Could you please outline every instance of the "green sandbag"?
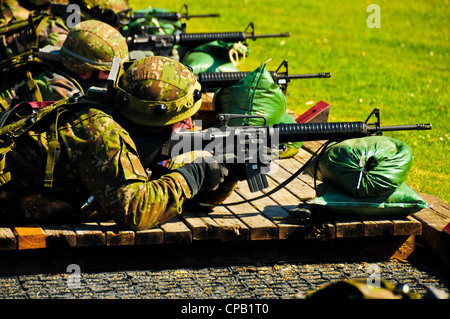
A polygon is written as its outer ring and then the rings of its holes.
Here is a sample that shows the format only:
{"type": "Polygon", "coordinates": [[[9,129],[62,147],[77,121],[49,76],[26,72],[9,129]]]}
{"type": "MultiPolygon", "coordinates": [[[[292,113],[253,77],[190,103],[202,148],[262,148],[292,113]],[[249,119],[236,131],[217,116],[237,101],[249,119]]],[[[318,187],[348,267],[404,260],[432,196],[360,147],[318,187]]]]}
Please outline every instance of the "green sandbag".
{"type": "MultiPolygon", "coordinates": [[[[259,115],[265,117],[269,126],[279,123],[283,120],[286,113],[286,107],[287,103],[286,98],[281,89],[274,81],[272,77],[266,68],[266,64],[262,63],[260,67],[240,80],[232,86],[221,88],[216,92],[213,102],[216,113],[225,113],[247,115],[259,115]]],[[[250,119],[234,119],[229,122],[229,126],[241,126],[245,124],[253,125],[263,125],[265,120],[258,118],[250,119]]]]}
{"type": "MultiPolygon", "coordinates": [[[[239,72],[239,70],[230,60],[229,52],[233,47],[233,43],[228,43],[221,41],[215,41],[199,46],[186,54],[182,59],[182,63],[189,66],[193,69],[193,73],[197,74],[201,72],[239,72]]],[[[181,47],[179,51],[183,51],[181,47]]]]}
{"type": "Polygon", "coordinates": [[[404,182],[392,192],[382,196],[374,198],[355,198],[349,195],[334,184],[326,182],[318,185],[318,191],[321,195],[313,199],[313,203],[325,217],[329,217],[335,219],[356,219],[360,220],[381,219],[401,219],[420,210],[428,207],[427,203],[413,190],[404,182]]]}
{"type": "Polygon", "coordinates": [[[340,187],[350,195],[356,198],[366,198],[383,196],[390,193],[403,183],[407,176],[412,165],[412,152],[409,146],[398,140],[384,136],[368,136],[368,137],[349,139],[338,143],[334,142],[322,153],[316,156],[310,164],[305,170],[305,173],[322,181],[331,181],[340,187]]]}
{"type": "MultiPolygon", "coordinates": [[[[275,83],[270,73],[266,68],[266,63],[262,63],[260,67],[242,79],[238,81],[235,85],[219,89],[216,93],[213,101],[214,107],[217,113],[225,113],[247,115],[259,115],[265,117],[269,126],[280,123],[295,123],[295,121],[290,115],[286,113],[287,105],[286,98],[279,85],[275,83]]],[[[263,125],[265,120],[258,118],[250,119],[234,119],[229,122],[229,126],[240,126],[247,124],[252,126],[263,125]]],[[[298,149],[302,146],[302,142],[294,142],[292,143],[286,143],[287,149],[285,152],[280,154],[280,158],[291,157],[297,153],[298,149]]]]}

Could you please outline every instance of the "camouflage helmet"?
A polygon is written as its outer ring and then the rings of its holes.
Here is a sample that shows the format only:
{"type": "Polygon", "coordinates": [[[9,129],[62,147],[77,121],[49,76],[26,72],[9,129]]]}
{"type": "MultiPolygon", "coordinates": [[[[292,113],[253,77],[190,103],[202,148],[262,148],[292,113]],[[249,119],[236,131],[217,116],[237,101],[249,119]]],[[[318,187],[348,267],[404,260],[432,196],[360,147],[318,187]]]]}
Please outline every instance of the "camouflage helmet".
{"type": "Polygon", "coordinates": [[[85,73],[96,70],[109,71],[111,67],[112,60],[115,55],[123,61],[128,61],[128,47],[125,39],[118,30],[107,24],[96,20],[88,20],[81,22],[71,29],[60,50],[61,61],[66,68],[74,72],[81,73],[85,73]]]}
{"type": "Polygon", "coordinates": [[[119,112],[124,116],[135,123],[151,127],[169,125],[185,120],[196,113],[200,107],[201,103],[201,86],[191,69],[175,60],[166,57],[158,56],[149,56],[134,62],[124,63],[121,72],[116,81],[116,90],[115,102],[118,107],[119,112]]]}

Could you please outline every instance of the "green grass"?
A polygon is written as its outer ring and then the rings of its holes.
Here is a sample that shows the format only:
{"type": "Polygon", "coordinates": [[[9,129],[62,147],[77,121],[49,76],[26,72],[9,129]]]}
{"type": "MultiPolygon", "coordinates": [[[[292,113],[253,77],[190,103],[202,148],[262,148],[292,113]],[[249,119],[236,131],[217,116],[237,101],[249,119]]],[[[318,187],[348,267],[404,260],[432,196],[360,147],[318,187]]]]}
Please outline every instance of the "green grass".
{"type": "MultiPolygon", "coordinates": [[[[269,70],[275,70],[283,59],[288,59],[290,73],[332,72],[332,77],[328,79],[312,79],[291,81],[287,92],[288,108],[300,114],[311,106],[310,102],[325,101],[332,105],[329,121],[364,121],[374,107],[380,108],[382,125],[433,123],[432,131],[391,132],[385,134],[401,140],[412,148],[414,156],[413,167],[406,182],[417,191],[435,195],[449,203],[449,131],[446,126],[449,118],[449,30],[450,6],[448,0],[384,1],[326,1],[224,0],[213,1],[203,0],[189,1],[183,0],[153,0],[151,6],[177,11],[187,2],[191,14],[220,13],[221,18],[193,19],[187,21],[187,32],[242,31],[252,20],[257,34],[291,32],[291,38],[249,40],[250,56],[238,67],[244,71],[254,70],[263,62],[272,59],[268,66],[269,70]],[[366,21],[369,15],[365,10],[370,3],[377,3],[381,10],[381,28],[367,28],[366,21]]],[[[130,2],[134,9],[146,8],[149,2],[134,0],[130,2]]]]}

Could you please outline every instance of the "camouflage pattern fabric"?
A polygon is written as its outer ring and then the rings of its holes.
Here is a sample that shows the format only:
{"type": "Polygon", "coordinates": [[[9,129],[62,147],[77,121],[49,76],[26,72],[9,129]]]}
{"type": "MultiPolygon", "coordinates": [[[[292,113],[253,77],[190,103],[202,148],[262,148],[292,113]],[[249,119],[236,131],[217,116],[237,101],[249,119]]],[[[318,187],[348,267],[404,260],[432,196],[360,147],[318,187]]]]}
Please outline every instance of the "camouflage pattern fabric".
{"type": "Polygon", "coordinates": [[[31,102],[32,101],[57,101],[71,96],[80,91],[76,85],[71,81],[63,76],[53,72],[48,71],[39,74],[33,77],[29,71],[27,75],[28,79],[19,82],[14,84],[8,89],[0,93],[0,111],[4,111],[8,110],[18,103],[25,101],[31,102]]]}
{"type": "Polygon", "coordinates": [[[48,45],[61,47],[69,33],[69,29],[60,18],[49,16],[43,16],[42,20],[39,23],[36,28],[37,35],[34,33],[31,27],[27,27],[19,31],[6,34],[1,36],[0,43],[0,50],[3,59],[14,56],[34,48],[42,48],[48,45]]]}
{"type": "Polygon", "coordinates": [[[201,105],[201,86],[194,75],[188,67],[170,58],[158,56],[159,57],[147,57],[132,63],[122,71],[117,82],[116,105],[121,113],[126,117],[135,123],[147,126],[158,126],[171,125],[175,123],[183,121],[192,116],[197,112],[201,105]],[[162,105],[165,108],[160,113],[158,109],[162,105]],[[127,103],[123,103],[123,96],[126,95],[127,103]]]}
{"type": "Polygon", "coordinates": [[[130,8],[128,1],[124,0],[87,0],[89,1],[84,1],[85,5],[94,8],[95,6],[99,6],[104,9],[108,9],[112,10],[116,13],[126,10],[130,8]]]}
{"type": "Polygon", "coordinates": [[[15,0],[4,0],[3,3],[3,7],[4,7],[0,16],[1,25],[3,25],[7,24],[12,21],[17,20],[15,21],[23,20],[27,19],[30,13],[30,11],[19,4],[19,1],[15,0]]]}
{"type": "Polygon", "coordinates": [[[184,65],[172,59],[161,57],[147,57],[136,62],[128,68],[120,80],[120,87],[129,93],[138,98],[151,101],[172,101],[184,97],[189,91],[192,85],[197,82],[195,75],[184,65]]]}
{"type": "MultiPolygon", "coordinates": [[[[133,141],[125,130],[107,114],[101,110],[79,105],[75,111],[70,110],[61,114],[58,126],[58,133],[61,146],[61,153],[55,165],[53,188],[43,193],[43,183],[46,155],[48,149],[49,123],[39,122],[32,131],[20,137],[14,150],[7,154],[12,165],[12,179],[0,191],[0,202],[3,198],[2,207],[7,207],[4,202],[18,203],[23,218],[28,221],[49,219],[56,220],[75,216],[87,218],[89,216],[79,216],[80,208],[91,194],[101,208],[102,214],[114,220],[119,226],[135,230],[148,229],[180,213],[183,202],[191,197],[190,189],[184,177],[178,173],[170,173],[152,181],[141,163],[133,141]],[[13,192],[20,188],[20,193],[13,192]]],[[[9,210],[10,213],[18,210],[9,210]]]]}
{"type": "Polygon", "coordinates": [[[13,13],[9,6],[5,3],[4,3],[2,7],[0,9],[0,26],[3,26],[8,24],[12,21],[14,21],[14,18],[13,13]]]}
{"type": "Polygon", "coordinates": [[[61,61],[66,68],[74,72],[81,73],[85,73],[96,70],[110,71],[111,63],[114,56],[118,57],[123,61],[128,61],[128,47],[126,41],[119,31],[107,24],[96,20],[88,20],[81,22],[71,29],[61,48],[61,61]]]}

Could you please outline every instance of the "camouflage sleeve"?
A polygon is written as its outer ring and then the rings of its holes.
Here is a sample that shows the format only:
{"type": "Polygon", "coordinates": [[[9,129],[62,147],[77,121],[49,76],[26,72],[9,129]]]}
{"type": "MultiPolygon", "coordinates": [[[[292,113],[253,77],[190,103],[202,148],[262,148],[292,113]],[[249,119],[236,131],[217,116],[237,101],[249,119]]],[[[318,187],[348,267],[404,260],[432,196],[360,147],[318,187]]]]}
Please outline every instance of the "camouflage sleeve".
{"type": "Polygon", "coordinates": [[[65,126],[60,128],[61,146],[66,152],[72,165],[81,179],[105,212],[120,226],[136,230],[148,229],[180,213],[184,200],[191,197],[190,189],[184,177],[178,173],[167,174],[156,180],[149,180],[147,174],[140,161],[133,142],[127,132],[122,128],[110,117],[98,110],[91,109],[87,112],[83,113],[79,119],[65,126]]]}
{"type": "Polygon", "coordinates": [[[71,96],[75,93],[81,90],[71,81],[61,75],[48,71],[49,72],[44,72],[32,77],[30,72],[26,74],[28,78],[13,84],[6,90],[0,93],[0,111],[8,110],[16,104],[23,101],[57,101],[71,96]]]}
{"type": "MultiPolygon", "coordinates": [[[[35,47],[42,48],[47,45],[51,45],[61,47],[69,32],[69,29],[65,26],[64,21],[56,17],[44,17],[35,28],[29,27],[19,31],[6,33],[1,36],[0,46],[7,57],[12,57],[29,50],[35,47]]],[[[1,16],[0,18],[0,24],[1,22],[1,16]]]]}
{"type": "Polygon", "coordinates": [[[37,75],[35,79],[37,87],[38,86],[42,96],[43,101],[57,101],[71,96],[77,92],[80,92],[80,89],[76,86],[74,82],[63,76],[59,74],[52,72],[45,72],[37,75]]]}

